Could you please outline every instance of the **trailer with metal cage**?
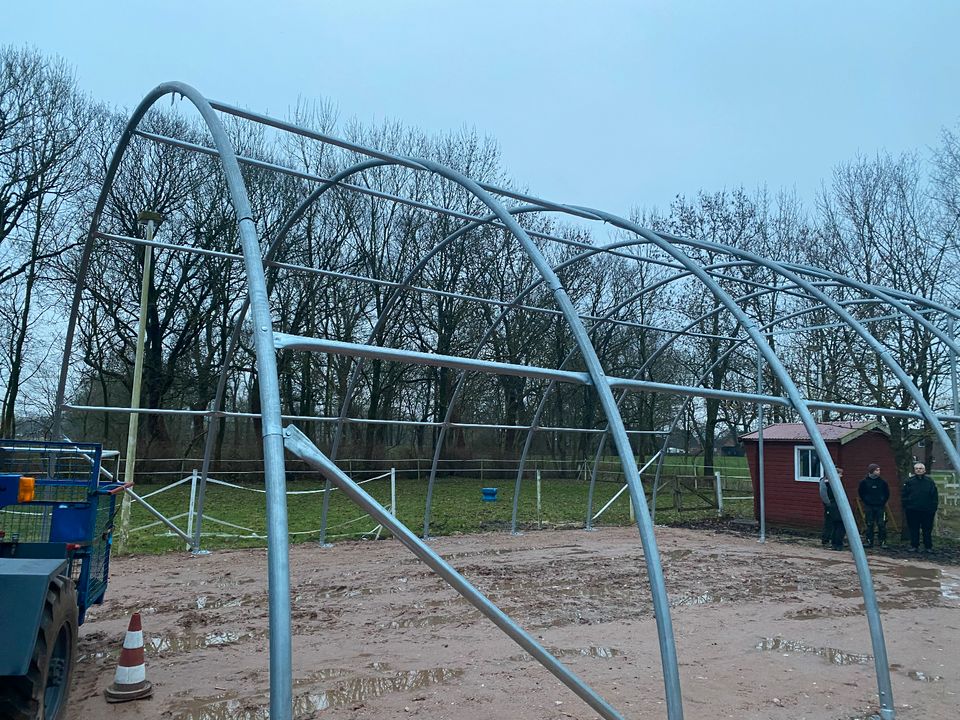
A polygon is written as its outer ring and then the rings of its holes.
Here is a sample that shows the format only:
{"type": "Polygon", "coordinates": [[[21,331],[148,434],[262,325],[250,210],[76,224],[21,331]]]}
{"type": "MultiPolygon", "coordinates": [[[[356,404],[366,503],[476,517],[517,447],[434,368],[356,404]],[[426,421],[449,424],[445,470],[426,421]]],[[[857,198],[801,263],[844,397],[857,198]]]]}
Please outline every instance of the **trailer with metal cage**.
{"type": "Polygon", "coordinates": [[[103,452],[100,444],[90,443],[0,440],[0,639],[0,717],[16,720],[56,720],[64,715],[77,652],[77,630],[90,606],[101,603],[107,587],[113,522],[118,494],[126,487],[102,469],[103,452]]]}

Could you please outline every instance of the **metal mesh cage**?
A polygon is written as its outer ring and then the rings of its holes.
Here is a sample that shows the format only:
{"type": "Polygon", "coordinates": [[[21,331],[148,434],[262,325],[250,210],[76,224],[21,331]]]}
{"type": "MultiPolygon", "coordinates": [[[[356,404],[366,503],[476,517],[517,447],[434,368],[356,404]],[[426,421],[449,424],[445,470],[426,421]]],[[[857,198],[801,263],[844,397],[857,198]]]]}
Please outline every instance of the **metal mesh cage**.
{"type": "Polygon", "coordinates": [[[100,445],[89,443],[57,443],[4,440],[0,442],[0,473],[34,477],[35,494],[33,500],[0,508],[0,535],[5,543],[65,543],[69,560],[68,573],[77,585],[80,623],[86,608],[101,601],[107,587],[113,517],[116,504],[115,492],[123,486],[109,480],[101,482],[100,472],[101,450],[100,445]]]}

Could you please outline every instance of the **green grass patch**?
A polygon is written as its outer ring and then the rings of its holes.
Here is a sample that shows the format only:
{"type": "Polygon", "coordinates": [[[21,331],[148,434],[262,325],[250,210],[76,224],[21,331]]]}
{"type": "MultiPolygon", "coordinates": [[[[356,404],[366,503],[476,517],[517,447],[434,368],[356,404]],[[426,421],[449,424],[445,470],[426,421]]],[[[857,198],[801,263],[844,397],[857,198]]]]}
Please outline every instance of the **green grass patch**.
{"type": "MultiPolygon", "coordinates": [[[[429,534],[438,535],[510,530],[514,489],[514,481],[493,481],[476,478],[443,478],[435,483],[429,534]],[[481,487],[498,487],[498,501],[482,502],[481,487]]],[[[266,546],[265,538],[224,537],[251,533],[217,523],[214,518],[266,535],[265,494],[210,484],[206,492],[203,547],[209,549],[266,546]]],[[[541,483],[541,510],[538,518],[535,481],[523,482],[518,503],[518,529],[525,530],[540,527],[584,527],[589,485],[580,480],[549,480],[541,483]]],[[[327,540],[360,537],[378,524],[367,516],[339,490],[331,492],[327,540]]],[[[288,527],[291,542],[318,541],[323,494],[288,495],[288,527]]],[[[423,530],[427,481],[397,480],[397,518],[419,535],[423,530]]],[[[663,491],[659,496],[656,523],[665,524],[716,516],[716,511],[693,493],[683,493],[682,502],[685,511],[662,510],[673,502],[672,491],[663,491]]],[[[185,548],[184,542],[159,525],[131,533],[126,551],[133,553],[158,553],[185,548]]],[[[190,484],[184,484],[146,499],[149,503],[168,518],[188,512],[190,484]]],[[[626,491],[596,522],[598,526],[631,524],[626,491]]],[[[623,486],[618,482],[597,482],[592,512],[596,513],[623,486]]],[[[390,502],[389,479],[367,482],[362,487],[386,508],[390,502]]],[[[135,528],[156,521],[140,504],[132,504],[130,527],[135,528]]],[[[725,502],[725,514],[739,516],[752,515],[752,501],[725,502]]],[[[288,492],[321,489],[323,482],[300,480],[288,483],[288,492]]],[[[160,486],[137,485],[138,494],[145,495],[160,486]]],[[[184,516],[174,522],[185,531],[188,519],[184,516]]],[[[710,496],[713,488],[701,485],[701,493],[710,496]]]]}

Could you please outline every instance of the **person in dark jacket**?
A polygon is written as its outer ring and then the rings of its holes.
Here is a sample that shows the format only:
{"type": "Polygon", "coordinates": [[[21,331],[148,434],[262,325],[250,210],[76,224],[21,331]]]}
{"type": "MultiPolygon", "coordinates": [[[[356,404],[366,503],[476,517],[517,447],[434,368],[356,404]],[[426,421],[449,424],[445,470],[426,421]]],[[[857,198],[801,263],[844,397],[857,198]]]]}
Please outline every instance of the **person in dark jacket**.
{"type": "Polygon", "coordinates": [[[939,501],[938,490],[932,478],[926,474],[926,466],[922,463],[915,463],[913,468],[914,474],[907,479],[901,490],[901,501],[908,526],[911,549],[915,552],[919,549],[919,543],[921,530],[923,537],[924,551],[929,553],[932,549],[932,528],[939,501]]]}
{"type": "MultiPolygon", "coordinates": [[[[824,505],[824,528],[822,532],[822,541],[825,537],[830,543],[833,550],[842,550],[845,532],[840,511],[828,479],[824,476],[820,479],[819,490],[821,500],[824,505]]],[[[842,484],[843,468],[837,468],[837,472],[842,484]]]]}
{"type": "Polygon", "coordinates": [[[866,547],[873,547],[874,543],[875,530],[881,547],[885,546],[886,540],[886,520],[885,513],[890,494],[888,483],[880,476],[880,466],[875,463],[868,465],[868,475],[859,483],[858,493],[864,508],[865,518],[865,525],[866,547]]]}

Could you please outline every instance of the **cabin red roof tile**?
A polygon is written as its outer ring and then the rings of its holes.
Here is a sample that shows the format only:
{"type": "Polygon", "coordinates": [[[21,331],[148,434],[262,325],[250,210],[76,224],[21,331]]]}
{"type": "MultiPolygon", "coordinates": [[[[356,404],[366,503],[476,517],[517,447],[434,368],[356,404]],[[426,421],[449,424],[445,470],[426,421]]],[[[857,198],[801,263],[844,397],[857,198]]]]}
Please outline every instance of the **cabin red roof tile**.
{"type": "MultiPolygon", "coordinates": [[[[817,423],[818,431],[825,442],[839,442],[843,444],[867,432],[877,430],[886,433],[885,427],[879,421],[862,421],[849,422],[817,423]]],[[[780,423],[770,425],[764,428],[763,433],[764,442],[773,441],[795,441],[810,440],[810,435],[802,424],[796,423],[780,423]]],[[[758,441],[758,431],[740,436],[742,441],[758,441]]]]}

